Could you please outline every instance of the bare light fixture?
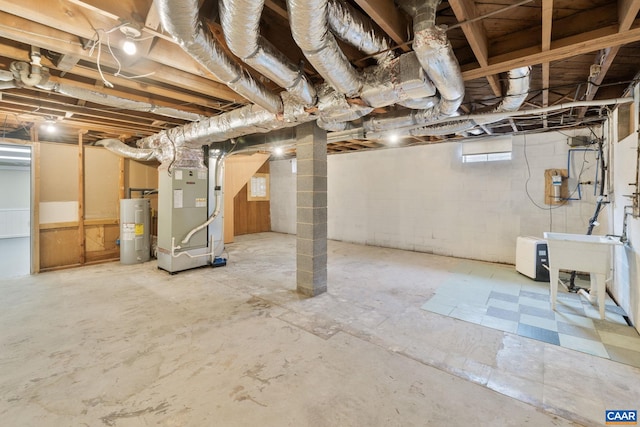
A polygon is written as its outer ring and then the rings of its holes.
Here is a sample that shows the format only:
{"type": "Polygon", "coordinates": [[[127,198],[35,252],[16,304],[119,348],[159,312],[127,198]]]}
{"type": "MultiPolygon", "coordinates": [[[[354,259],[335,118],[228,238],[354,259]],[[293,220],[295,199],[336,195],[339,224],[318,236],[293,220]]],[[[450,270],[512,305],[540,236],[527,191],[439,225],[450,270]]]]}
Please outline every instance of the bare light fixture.
{"type": "Polygon", "coordinates": [[[55,119],[51,118],[47,118],[49,119],[46,119],[43,125],[43,129],[47,131],[49,133],[55,133],[56,131],[55,119]]]}
{"type": "Polygon", "coordinates": [[[139,29],[128,23],[126,23],[119,27],[120,31],[124,34],[126,38],[122,46],[123,51],[128,55],[135,55],[137,51],[137,46],[135,42],[141,36],[141,32],[139,29]]]}
{"type": "Polygon", "coordinates": [[[274,148],[273,152],[276,156],[280,156],[283,155],[284,151],[285,150],[281,147],[279,146],[274,148]]]}
{"type": "Polygon", "coordinates": [[[393,133],[391,133],[390,135],[389,133],[388,139],[389,143],[394,144],[398,143],[399,139],[399,137],[397,134],[393,133]]]}

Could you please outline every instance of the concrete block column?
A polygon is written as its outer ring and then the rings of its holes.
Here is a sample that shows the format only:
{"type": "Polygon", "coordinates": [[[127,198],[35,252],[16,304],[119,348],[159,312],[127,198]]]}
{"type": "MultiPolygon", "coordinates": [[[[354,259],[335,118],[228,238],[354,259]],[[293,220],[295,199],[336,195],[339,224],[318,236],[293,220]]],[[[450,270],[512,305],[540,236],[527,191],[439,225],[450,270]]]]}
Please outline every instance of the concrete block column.
{"type": "Polygon", "coordinates": [[[297,292],[309,296],[315,296],[327,291],[327,171],[326,132],[318,127],[313,121],[296,127],[297,185],[297,292]]]}

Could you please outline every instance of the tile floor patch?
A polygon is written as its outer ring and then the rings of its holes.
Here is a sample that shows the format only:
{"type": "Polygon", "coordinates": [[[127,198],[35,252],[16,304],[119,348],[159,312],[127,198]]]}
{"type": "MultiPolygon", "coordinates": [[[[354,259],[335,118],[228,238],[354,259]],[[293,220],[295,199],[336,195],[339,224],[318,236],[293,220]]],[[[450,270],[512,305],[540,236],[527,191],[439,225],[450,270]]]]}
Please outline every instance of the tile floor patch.
{"type": "Polygon", "coordinates": [[[491,298],[508,302],[512,302],[513,303],[518,302],[518,296],[504,293],[501,292],[491,291],[489,298],[491,298]]]}
{"type": "Polygon", "coordinates": [[[585,353],[640,367],[640,336],[634,328],[627,325],[624,311],[607,296],[606,307],[606,320],[601,320],[597,308],[580,295],[559,290],[555,312],[550,309],[549,284],[525,279],[514,270],[496,267],[497,273],[491,274],[484,265],[478,270],[472,261],[461,261],[449,279],[440,284],[435,293],[421,308],[425,310],[510,333],[516,334],[585,353]]]}
{"type": "Polygon", "coordinates": [[[560,345],[559,337],[557,332],[552,331],[534,326],[532,326],[522,323],[520,323],[517,331],[518,335],[527,337],[552,344],[560,345]]]}
{"type": "Polygon", "coordinates": [[[487,315],[490,316],[495,317],[506,320],[514,321],[518,322],[520,314],[518,312],[490,306],[487,310],[487,315]]]}

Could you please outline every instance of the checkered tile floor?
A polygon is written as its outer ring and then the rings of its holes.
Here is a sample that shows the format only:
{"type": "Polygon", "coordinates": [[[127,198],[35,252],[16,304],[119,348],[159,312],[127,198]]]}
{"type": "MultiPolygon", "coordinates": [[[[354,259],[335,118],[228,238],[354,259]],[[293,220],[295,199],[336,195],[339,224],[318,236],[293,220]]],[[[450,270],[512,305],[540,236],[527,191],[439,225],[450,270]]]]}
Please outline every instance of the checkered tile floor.
{"type": "MultiPolygon", "coordinates": [[[[507,266],[462,260],[448,280],[439,285],[436,293],[421,307],[426,310],[568,348],[640,367],[640,336],[636,330],[628,325],[624,318],[625,313],[607,296],[605,313],[606,319],[601,321],[597,307],[578,294],[565,292],[560,286],[555,312],[550,308],[548,283],[536,282],[516,272],[512,266],[507,266]]],[[[588,287],[588,282],[580,281],[575,283],[588,287]]]]}

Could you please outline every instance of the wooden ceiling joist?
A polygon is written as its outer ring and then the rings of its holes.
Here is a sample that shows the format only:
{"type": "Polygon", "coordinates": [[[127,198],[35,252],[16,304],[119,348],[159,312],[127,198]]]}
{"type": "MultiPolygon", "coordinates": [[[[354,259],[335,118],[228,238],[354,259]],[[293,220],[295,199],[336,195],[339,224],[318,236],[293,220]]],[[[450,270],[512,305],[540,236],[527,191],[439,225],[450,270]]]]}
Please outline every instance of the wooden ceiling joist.
{"type": "MultiPolygon", "coordinates": [[[[463,0],[449,0],[449,4],[454,12],[456,18],[462,25],[462,29],[469,44],[481,68],[488,66],[488,45],[486,33],[481,21],[473,21],[478,15],[474,3],[463,0]]],[[[502,90],[498,79],[496,75],[487,75],[486,77],[496,98],[502,95],[502,90]]]]}

